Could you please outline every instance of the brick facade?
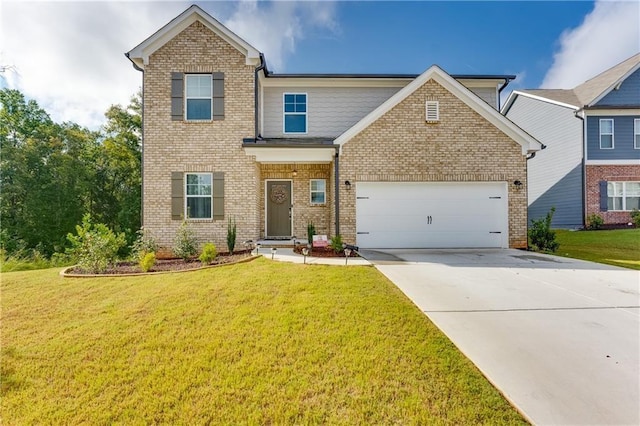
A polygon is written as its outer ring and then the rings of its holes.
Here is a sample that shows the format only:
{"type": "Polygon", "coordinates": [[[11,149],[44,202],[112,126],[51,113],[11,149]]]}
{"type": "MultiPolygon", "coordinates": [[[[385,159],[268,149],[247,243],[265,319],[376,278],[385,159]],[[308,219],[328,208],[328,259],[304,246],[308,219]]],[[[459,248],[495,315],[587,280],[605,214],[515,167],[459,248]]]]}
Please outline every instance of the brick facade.
{"type": "MultiPolygon", "coordinates": [[[[508,183],[509,210],[509,246],[515,248],[527,247],[527,209],[526,160],[519,145],[435,81],[429,80],[421,87],[344,145],[340,159],[340,181],[348,180],[353,184],[364,181],[409,182],[492,181],[503,181],[508,183]],[[436,123],[425,123],[425,100],[438,100],[440,108],[440,121],[436,123]],[[519,179],[523,184],[520,188],[512,184],[519,179]]],[[[354,190],[348,191],[340,184],[340,230],[346,242],[355,243],[355,209],[356,195],[354,190]]]]}
{"type": "Polygon", "coordinates": [[[195,22],[151,55],[144,72],[144,118],[143,223],[163,247],[171,247],[180,221],[171,219],[171,172],[225,172],[224,205],[225,220],[192,221],[192,227],[201,242],[211,241],[222,250],[226,250],[227,217],[235,218],[237,225],[237,241],[256,238],[261,228],[258,202],[260,170],[253,158],[246,155],[242,148],[242,139],[254,135],[254,67],[246,64],[245,56],[199,22],[195,22]],[[171,76],[172,72],[224,72],[225,120],[204,122],[171,121],[171,76]]]}
{"type": "Polygon", "coordinates": [[[640,165],[586,165],[586,217],[594,213],[600,215],[604,220],[605,224],[626,224],[631,222],[630,212],[626,211],[601,211],[600,206],[600,181],[616,181],[620,182],[625,181],[640,181],[640,165]]]}

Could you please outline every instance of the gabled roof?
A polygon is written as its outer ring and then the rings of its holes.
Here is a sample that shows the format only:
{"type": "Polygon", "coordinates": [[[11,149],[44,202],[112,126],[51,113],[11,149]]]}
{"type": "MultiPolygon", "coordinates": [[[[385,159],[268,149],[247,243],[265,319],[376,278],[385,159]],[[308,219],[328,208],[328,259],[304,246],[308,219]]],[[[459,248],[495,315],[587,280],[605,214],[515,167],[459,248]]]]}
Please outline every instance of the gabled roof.
{"type": "Polygon", "coordinates": [[[579,85],[573,89],[582,106],[592,106],[605,96],[621,83],[634,72],[640,68],[640,52],[626,60],[579,85]]]}
{"type": "Polygon", "coordinates": [[[515,90],[511,92],[501,111],[502,114],[506,114],[518,96],[522,96],[540,101],[546,102],[575,110],[580,109],[580,102],[572,89],[526,89],[522,90],[515,90]]]}
{"type": "Polygon", "coordinates": [[[433,65],[410,83],[342,134],[333,143],[342,146],[412,94],[429,80],[433,80],[442,86],[480,115],[499,129],[516,142],[521,145],[523,154],[540,150],[542,144],[504,116],[436,65],[433,65]]]}
{"type": "Polygon", "coordinates": [[[198,20],[212,31],[246,56],[246,65],[257,65],[260,61],[260,52],[199,7],[196,5],[192,5],[182,13],[137,46],[125,54],[134,64],[137,68],[144,69],[144,66],[148,64],[149,57],[156,51],[182,31],[198,20]]]}
{"type": "Polygon", "coordinates": [[[562,106],[578,109],[591,107],[617,87],[632,74],[640,68],[640,52],[624,61],[588,80],[572,89],[525,89],[511,92],[501,112],[506,114],[518,96],[526,96],[531,98],[556,104],[562,106]]]}

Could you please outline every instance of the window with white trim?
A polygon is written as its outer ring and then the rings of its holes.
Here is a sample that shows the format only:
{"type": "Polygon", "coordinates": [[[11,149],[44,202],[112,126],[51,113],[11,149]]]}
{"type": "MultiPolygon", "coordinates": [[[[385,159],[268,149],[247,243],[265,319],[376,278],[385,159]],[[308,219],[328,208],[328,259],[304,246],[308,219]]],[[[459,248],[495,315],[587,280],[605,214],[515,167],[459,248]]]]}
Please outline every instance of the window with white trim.
{"type": "Polygon", "coordinates": [[[426,121],[429,122],[435,122],[439,121],[439,102],[437,101],[426,101],[426,121]]]}
{"type": "Polygon", "coordinates": [[[634,119],[634,148],[636,149],[640,149],[640,119],[634,119]]]}
{"type": "Polygon", "coordinates": [[[283,133],[307,133],[307,94],[299,93],[285,93],[283,97],[283,133]]]}
{"type": "Polygon", "coordinates": [[[614,119],[600,119],[599,122],[600,148],[601,149],[614,149],[614,119]]]}
{"type": "Polygon", "coordinates": [[[610,211],[630,211],[634,209],[640,209],[640,182],[607,182],[607,209],[610,211]]]}
{"type": "Polygon", "coordinates": [[[326,179],[312,179],[310,182],[310,203],[317,205],[326,203],[326,179]]]}
{"type": "Polygon", "coordinates": [[[191,120],[195,121],[204,120],[212,120],[213,89],[212,74],[187,74],[185,80],[186,89],[185,94],[186,103],[185,112],[186,120],[191,120]]]}
{"type": "Polygon", "coordinates": [[[185,199],[185,217],[192,219],[212,219],[212,173],[186,173],[185,186],[186,184],[185,199]]]}

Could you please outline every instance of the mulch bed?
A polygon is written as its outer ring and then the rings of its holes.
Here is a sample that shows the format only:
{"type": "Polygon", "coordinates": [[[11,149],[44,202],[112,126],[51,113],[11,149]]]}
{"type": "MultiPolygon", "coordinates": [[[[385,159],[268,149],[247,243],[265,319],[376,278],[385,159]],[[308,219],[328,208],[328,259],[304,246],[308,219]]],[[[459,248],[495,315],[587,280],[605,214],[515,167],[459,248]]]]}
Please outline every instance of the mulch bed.
{"type": "MultiPolygon", "coordinates": [[[[317,257],[326,257],[330,258],[333,257],[344,258],[345,256],[344,252],[337,253],[329,247],[315,247],[317,248],[312,248],[308,256],[317,257]]],[[[306,246],[302,245],[296,245],[294,248],[294,252],[302,255],[302,249],[306,246]]],[[[360,257],[353,250],[349,258],[353,258],[360,257]]]]}
{"type": "MultiPolygon", "coordinates": [[[[246,250],[237,251],[232,255],[225,253],[218,254],[215,260],[209,265],[204,265],[198,259],[193,259],[186,261],[182,259],[158,259],[149,272],[183,271],[197,269],[206,266],[220,265],[237,262],[250,256],[250,252],[246,250]]],[[[107,269],[103,274],[130,274],[143,273],[137,262],[119,262],[114,266],[107,269]]],[[[78,268],[68,269],[66,273],[75,274],[90,274],[78,268]]]]}

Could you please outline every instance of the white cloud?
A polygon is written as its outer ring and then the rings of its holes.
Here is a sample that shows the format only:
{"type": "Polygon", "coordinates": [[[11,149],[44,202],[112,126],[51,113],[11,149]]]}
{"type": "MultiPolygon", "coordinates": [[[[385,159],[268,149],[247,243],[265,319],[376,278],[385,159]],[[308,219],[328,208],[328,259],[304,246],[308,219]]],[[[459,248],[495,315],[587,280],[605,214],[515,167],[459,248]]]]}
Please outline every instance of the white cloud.
{"type": "Polygon", "coordinates": [[[561,35],[559,42],[559,50],[554,56],[553,64],[546,74],[541,85],[542,88],[572,88],[630,57],[640,51],[640,1],[608,1],[600,0],[595,3],[593,11],[587,15],[580,26],[566,31],[561,35]]]}
{"type": "Polygon", "coordinates": [[[335,31],[337,27],[335,20],[335,3],[330,1],[304,2],[279,1],[268,3],[252,0],[240,2],[236,11],[225,23],[229,28],[265,54],[270,70],[284,71],[286,56],[295,52],[296,42],[304,37],[306,31],[317,28],[335,31]]]}
{"type": "MultiPolygon", "coordinates": [[[[57,122],[70,121],[95,129],[104,123],[104,113],[111,104],[128,104],[130,97],[141,87],[142,73],[135,71],[124,54],[190,6],[191,2],[116,2],[21,2],[3,1],[0,5],[0,65],[13,67],[2,72],[0,85],[21,90],[29,99],[35,99],[57,122]]],[[[334,3],[291,2],[259,3],[251,1],[236,3],[203,2],[200,6],[266,54],[270,64],[279,69],[283,67],[287,56],[295,50],[296,41],[303,37],[308,26],[333,29],[334,3]],[[224,15],[231,17],[225,22],[224,15]]]]}

